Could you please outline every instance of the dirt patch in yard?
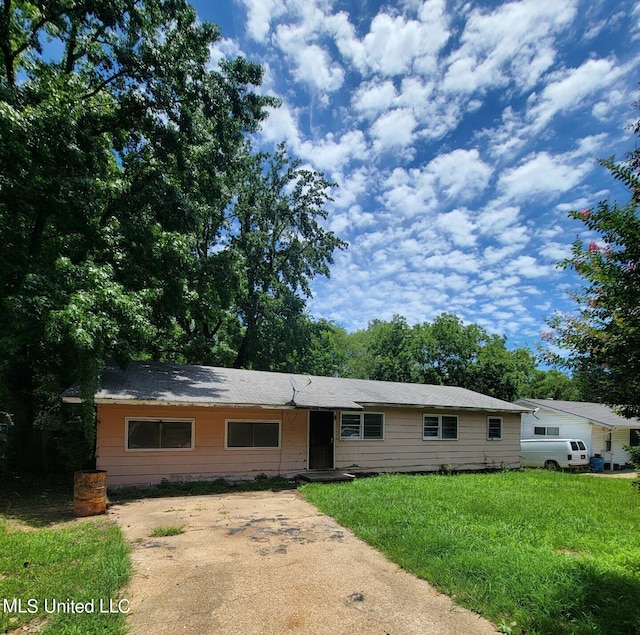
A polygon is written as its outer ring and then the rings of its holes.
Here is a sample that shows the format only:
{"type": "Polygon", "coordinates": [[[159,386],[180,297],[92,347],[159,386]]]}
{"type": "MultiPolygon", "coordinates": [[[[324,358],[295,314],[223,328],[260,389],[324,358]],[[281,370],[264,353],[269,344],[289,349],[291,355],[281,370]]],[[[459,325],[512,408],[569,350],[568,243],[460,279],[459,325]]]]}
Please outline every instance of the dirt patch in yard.
{"type": "Polygon", "coordinates": [[[287,633],[305,635],[431,635],[488,635],[496,631],[487,620],[454,605],[451,599],[436,592],[428,583],[413,577],[305,501],[296,490],[143,500],[113,505],[108,514],[119,522],[133,547],[134,575],[125,596],[132,603],[127,621],[133,635],[184,633],[188,634],[263,635],[287,633]],[[176,536],[149,537],[155,527],[180,526],[185,532],[176,536]]]}

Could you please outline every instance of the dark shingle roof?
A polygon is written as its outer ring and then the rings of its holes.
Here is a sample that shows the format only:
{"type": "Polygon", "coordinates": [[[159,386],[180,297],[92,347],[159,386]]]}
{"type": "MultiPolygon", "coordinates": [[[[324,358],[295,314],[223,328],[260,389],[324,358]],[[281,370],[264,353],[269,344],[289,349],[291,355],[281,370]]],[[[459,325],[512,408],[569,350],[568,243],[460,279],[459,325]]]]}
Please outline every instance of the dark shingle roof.
{"type": "MultiPolygon", "coordinates": [[[[368,406],[409,406],[511,412],[517,413],[529,410],[526,406],[517,405],[459,387],[414,384],[269,372],[201,366],[134,362],[125,370],[109,366],[103,370],[99,388],[95,396],[96,402],[147,403],[276,407],[294,405],[298,407],[355,410],[368,406]],[[296,385],[295,398],[292,382],[296,385]]],[[[66,402],[76,402],[80,399],[77,389],[71,389],[62,396],[66,402]]]]}
{"type": "Polygon", "coordinates": [[[591,422],[601,424],[607,427],[613,427],[636,428],[640,427],[640,423],[635,419],[628,419],[617,414],[613,408],[602,403],[582,402],[548,399],[520,399],[517,403],[553,410],[564,413],[583,418],[591,422]]]}

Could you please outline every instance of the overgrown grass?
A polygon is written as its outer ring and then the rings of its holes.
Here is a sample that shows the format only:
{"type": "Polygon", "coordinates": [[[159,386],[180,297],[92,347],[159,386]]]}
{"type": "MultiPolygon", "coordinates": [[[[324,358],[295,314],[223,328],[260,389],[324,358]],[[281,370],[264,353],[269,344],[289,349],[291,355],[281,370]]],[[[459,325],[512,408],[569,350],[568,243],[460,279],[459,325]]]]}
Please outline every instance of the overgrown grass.
{"type": "MultiPolygon", "coordinates": [[[[41,483],[7,479],[0,494],[0,633],[43,621],[41,633],[52,635],[113,635],[125,633],[125,614],[100,612],[118,608],[118,601],[130,574],[129,548],[119,528],[102,517],[82,522],[72,520],[72,490],[67,483],[41,483]],[[64,603],[70,600],[76,603],[94,602],[93,613],[79,613],[76,605],[74,612],[45,612],[54,609],[53,600],[64,603]],[[17,600],[21,600],[22,613],[17,612],[17,600]],[[27,612],[37,607],[37,613],[27,612]]],[[[119,608],[127,609],[124,602],[119,608]]]]}
{"type": "Polygon", "coordinates": [[[583,475],[531,471],[449,476],[387,476],[334,485],[309,484],[301,488],[307,499],[408,570],[432,583],[460,604],[478,612],[495,623],[516,621],[515,633],[546,635],[582,634],[627,635],[640,632],[640,496],[627,479],[605,479],[583,475]]]}

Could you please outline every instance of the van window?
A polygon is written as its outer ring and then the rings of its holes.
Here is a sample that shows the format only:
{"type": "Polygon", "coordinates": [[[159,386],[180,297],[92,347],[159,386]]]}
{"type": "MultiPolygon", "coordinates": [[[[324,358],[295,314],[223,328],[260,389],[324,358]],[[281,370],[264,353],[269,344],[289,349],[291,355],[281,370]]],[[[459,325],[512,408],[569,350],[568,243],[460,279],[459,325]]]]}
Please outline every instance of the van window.
{"type": "Polygon", "coordinates": [[[578,451],[579,447],[577,442],[573,441],[571,441],[571,449],[574,451],[578,451]]]}
{"type": "Polygon", "coordinates": [[[585,450],[587,449],[585,445],[582,441],[578,441],[578,445],[580,450],[585,450]]]}

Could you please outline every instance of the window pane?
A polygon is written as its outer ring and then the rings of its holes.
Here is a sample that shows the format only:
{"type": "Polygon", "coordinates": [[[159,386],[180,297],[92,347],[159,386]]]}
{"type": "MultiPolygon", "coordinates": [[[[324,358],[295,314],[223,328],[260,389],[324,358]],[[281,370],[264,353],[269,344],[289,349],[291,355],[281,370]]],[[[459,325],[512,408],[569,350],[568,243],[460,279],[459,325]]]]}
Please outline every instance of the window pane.
{"type": "Polygon", "coordinates": [[[253,424],[249,422],[228,422],[228,437],[227,441],[228,447],[252,447],[253,443],[253,424]]]}
{"type": "Polygon", "coordinates": [[[364,413],[364,439],[383,439],[383,415],[378,413],[364,413]]]}
{"type": "Polygon", "coordinates": [[[253,423],[254,437],[254,442],[253,447],[268,448],[277,448],[279,445],[279,424],[274,422],[274,423],[253,423]]]}
{"type": "Polygon", "coordinates": [[[160,427],[158,421],[132,421],[131,419],[128,423],[128,443],[127,447],[130,449],[156,449],[160,448],[160,427]]]}
{"type": "Polygon", "coordinates": [[[437,416],[425,415],[423,419],[423,438],[437,438],[439,429],[439,419],[437,416]]]}
{"type": "Polygon", "coordinates": [[[541,426],[538,426],[534,427],[534,435],[538,435],[543,436],[545,435],[546,428],[541,426]]]}
{"type": "Polygon", "coordinates": [[[631,429],[630,432],[630,446],[635,447],[639,445],[640,445],[640,430],[636,429],[631,429]]]}
{"type": "Polygon", "coordinates": [[[582,441],[578,441],[578,445],[580,450],[586,451],[586,447],[584,443],[582,441]]]}
{"type": "Polygon", "coordinates": [[[349,439],[350,438],[360,438],[360,429],[361,415],[358,413],[341,413],[341,438],[349,439]]]}
{"type": "Polygon", "coordinates": [[[488,418],[488,439],[501,439],[502,425],[502,420],[499,418],[488,418]]]}
{"type": "Polygon", "coordinates": [[[578,451],[579,448],[577,442],[571,441],[570,443],[572,451],[578,451]]]}
{"type": "Polygon", "coordinates": [[[160,447],[165,448],[191,448],[191,431],[192,429],[191,422],[161,422],[159,427],[161,432],[160,447]]]}
{"type": "Polygon", "coordinates": [[[227,447],[234,448],[275,448],[279,447],[279,422],[237,422],[229,421],[228,427],[227,447]]]}
{"type": "Polygon", "coordinates": [[[546,434],[549,436],[559,436],[559,427],[547,427],[546,434]]]}
{"type": "Polygon", "coordinates": [[[443,414],[442,419],[442,435],[441,435],[443,439],[457,439],[457,427],[458,421],[457,416],[444,416],[443,414]]]}

